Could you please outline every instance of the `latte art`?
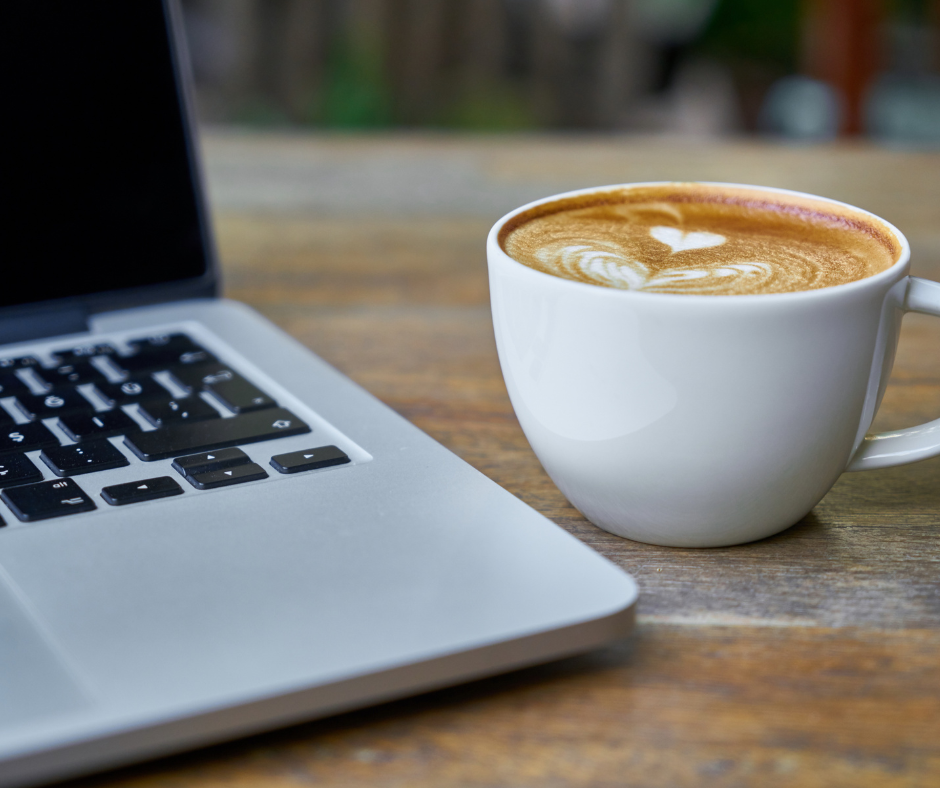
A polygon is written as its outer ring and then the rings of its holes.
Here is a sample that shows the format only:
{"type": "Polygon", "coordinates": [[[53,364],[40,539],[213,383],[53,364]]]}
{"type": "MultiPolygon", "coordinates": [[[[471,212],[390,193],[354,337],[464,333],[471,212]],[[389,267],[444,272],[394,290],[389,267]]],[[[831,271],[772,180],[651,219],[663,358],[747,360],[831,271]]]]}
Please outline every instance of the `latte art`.
{"type": "Polygon", "coordinates": [[[559,275],[572,279],[583,280],[616,288],[654,292],[721,292],[729,289],[763,289],[775,274],[773,268],[769,263],[753,262],[718,264],[709,267],[674,269],[654,274],[641,262],[627,259],[614,250],[602,249],[588,245],[574,245],[558,249],[548,248],[539,251],[538,256],[549,267],[556,268],[559,275]],[[739,277],[747,278],[745,285],[734,281],[739,277]]]}
{"type": "Polygon", "coordinates": [[[573,198],[537,208],[506,226],[500,239],[503,249],[520,263],[560,277],[608,287],[655,293],[712,295],[776,293],[817,289],[860,279],[891,267],[900,251],[888,230],[862,214],[835,213],[832,205],[803,199],[772,201],[764,191],[761,202],[745,189],[687,184],[674,184],[590,195],[585,201],[573,198]]]}

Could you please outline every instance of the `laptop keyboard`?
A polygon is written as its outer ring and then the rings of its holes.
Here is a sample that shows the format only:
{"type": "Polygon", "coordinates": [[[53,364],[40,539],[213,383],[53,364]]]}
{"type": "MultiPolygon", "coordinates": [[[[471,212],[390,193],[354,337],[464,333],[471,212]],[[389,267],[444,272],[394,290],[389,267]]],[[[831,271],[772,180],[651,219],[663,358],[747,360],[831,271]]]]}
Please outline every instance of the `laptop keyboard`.
{"type": "Polygon", "coordinates": [[[266,468],[256,463],[238,446],[310,433],[312,428],[268,394],[182,332],[169,335],[136,339],[127,343],[130,353],[120,354],[116,346],[105,343],[54,351],[52,363],[44,365],[33,355],[0,359],[0,395],[7,407],[0,407],[0,499],[20,521],[29,522],[96,510],[98,504],[74,478],[131,465],[127,455],[109,439],[122,437],[124,450],[144,463],[171,458],[178,478],[159,476],[103,487],[99,498],[111,506],[122,506],[185,494],[185,489],[205,490],[262,480],[274,474],[290,474],[349,463],[351,459],[336,446],[320,446],[274,455],[266,468]],[[62,442],[49,425],[56,425],[70,442],[62,442]],[[39,450],[38,463],[25,454],[39,450]],[[43,481],[45,470],[57,478],[43,481]]]}

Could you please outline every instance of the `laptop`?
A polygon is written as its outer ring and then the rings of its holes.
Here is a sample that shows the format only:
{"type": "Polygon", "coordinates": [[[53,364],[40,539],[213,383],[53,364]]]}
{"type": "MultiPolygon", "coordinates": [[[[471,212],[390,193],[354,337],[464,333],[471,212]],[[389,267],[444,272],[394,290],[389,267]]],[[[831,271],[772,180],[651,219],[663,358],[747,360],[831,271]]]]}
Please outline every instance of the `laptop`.
{"type": "Polygon", "coordinates": [[[633,579],[443,448],[246,306],[219,297],[219,283],[186,94],[177,8],[160,0],[61,1],[5,7],[8,144],[5,149],[5,280],[0,291],[0,780],[7,788],[43,783],[267,730],[592,649],[629,632],[638,593],[633,579]]]}

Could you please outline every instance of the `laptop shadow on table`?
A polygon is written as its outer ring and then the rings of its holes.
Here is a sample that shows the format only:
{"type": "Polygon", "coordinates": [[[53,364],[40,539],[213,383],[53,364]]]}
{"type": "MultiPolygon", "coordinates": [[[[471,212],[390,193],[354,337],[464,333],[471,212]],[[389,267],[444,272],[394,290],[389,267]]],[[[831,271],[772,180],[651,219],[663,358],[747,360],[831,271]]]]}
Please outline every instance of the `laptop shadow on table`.
{"type": "MultiPolygon", "coordinates": [[[[229,761],[237,763],[260,752],[285,767],[297,757],[290,753],[298,747],[315,746],[321,741],[343,739],[353,754],[355,732],[400,725],[407,731],[434,723],[434,714],[450,712],[472,715],[474,705],[496,706],[502,696],[547,691],[556,683],[585,680],[609,670],[627,669],[642,658],[637,649],[638,639],[635,634],[608,647],[585,654],[484,679],[280,729],[61,783],[64,788],[99,788],[104,784],[130,781],[160,774],[209,768],[214,763],[229,761]]],[[[803,547],[799,543],[824,541],[830,528],[873,526],[902,514],[940,512],[940,489],[935,485],[936,459],[921,464],[867,474],[846,474],[821,503],[795,525],[773,536],[738,547],[679,552],[709,553],[769,548],[786,553],[816,549],[803,547]]],[[[638,550],[671,553],[672,549],[629,543],[638,550]]]]}
{"type": "MultiPolygon", "coordinates": [[[[280,762],[286,767],[297,758],[291,751],[298,746],[316,746],[319,739],[346,738],[351,755],[355,750],[353,736],[357,729],[379,728],[389,724],[401,724],[409,731],[424,726],[433,727],[433,720],[421,721],[421,716],[457,710],[462,706],[497,703],[505,695],[546,690],[557,682],[583,678],[614,668],[628,668],[636,655],[636,633],[615,643],[591,652],[385,703],[189,751],[58,783],[63,788],[99,788],[107,784],[120,784],[173,772],[204,770],[216,762],[230,761],[237,762],[261,753],[271,758],[272,765],[280,762]]],[[[475,713],[468,708],[461,713],[475,713]]]]}

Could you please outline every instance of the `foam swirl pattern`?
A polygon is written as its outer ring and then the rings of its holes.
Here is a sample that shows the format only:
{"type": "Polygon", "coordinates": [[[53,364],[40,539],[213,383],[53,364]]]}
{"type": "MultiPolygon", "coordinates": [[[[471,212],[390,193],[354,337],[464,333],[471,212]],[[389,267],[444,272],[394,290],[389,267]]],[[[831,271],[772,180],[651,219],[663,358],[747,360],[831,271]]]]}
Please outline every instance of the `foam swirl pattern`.
{"type": "Polygon", "coordinates": [[[591,195],[588,199],[571,198],[534,209],[507,228],[500,240],[505,251],[516,260],[538,270],[568,279],[618,289],[670,294],[739,295],[806,291],[842,284],[870,276],[889,267],[898,259],[899,249],[887,229],[862,214],[834,211],[832,205],[801,200],[766,199],[771,193],[761,193],[764,199],[755,200],[754,193],[730,187],[710,187],[694,184],[675,184],[591,195]]]}

